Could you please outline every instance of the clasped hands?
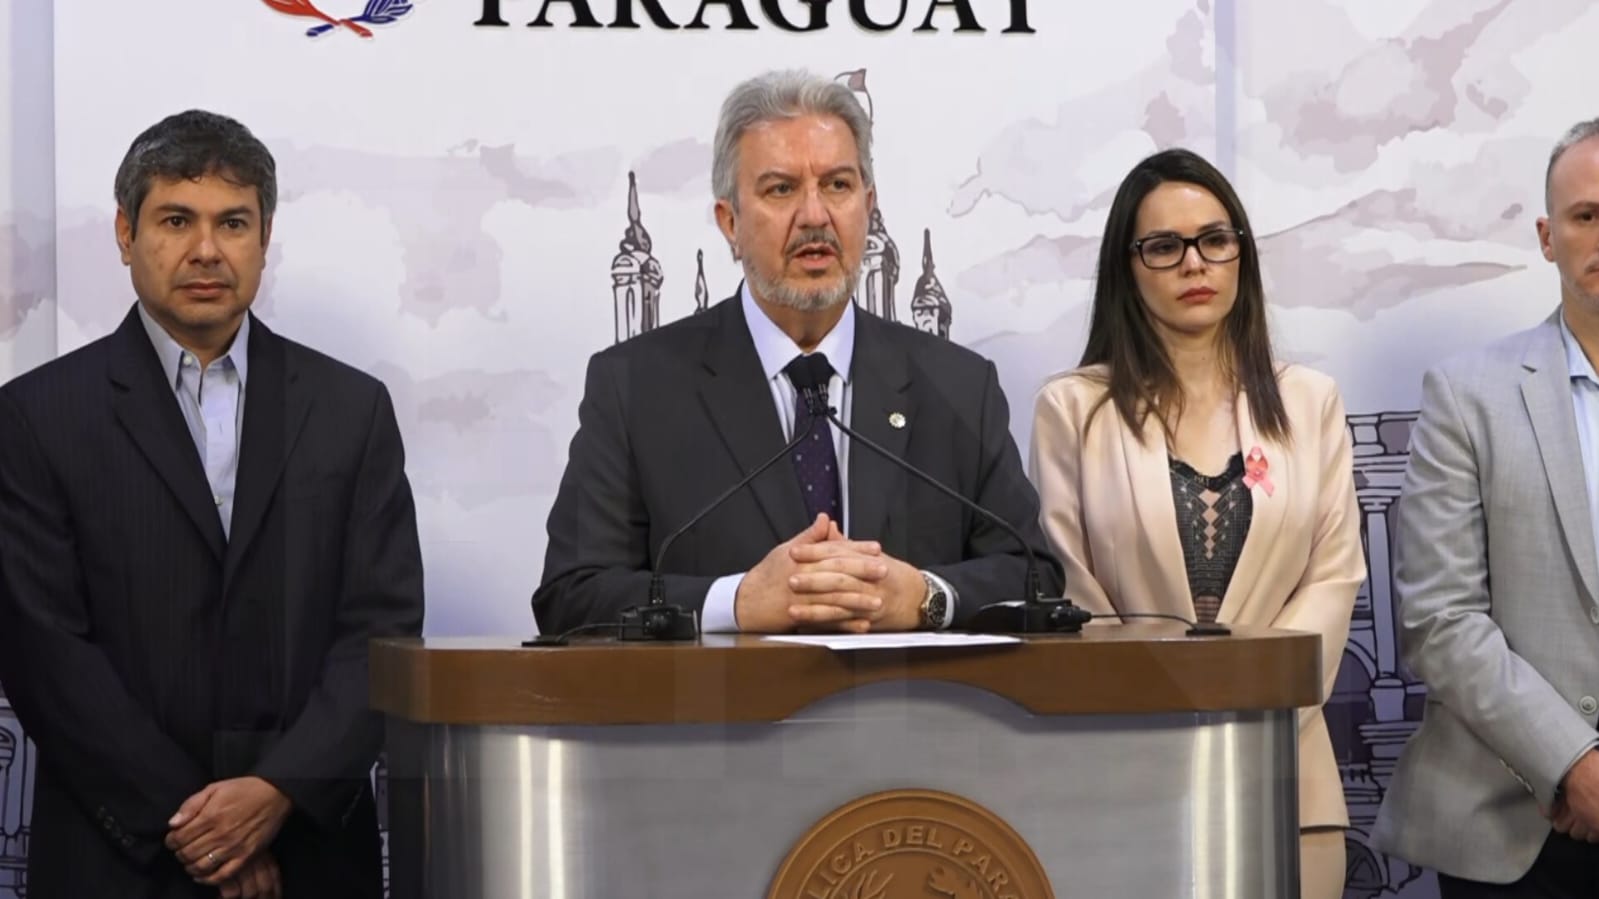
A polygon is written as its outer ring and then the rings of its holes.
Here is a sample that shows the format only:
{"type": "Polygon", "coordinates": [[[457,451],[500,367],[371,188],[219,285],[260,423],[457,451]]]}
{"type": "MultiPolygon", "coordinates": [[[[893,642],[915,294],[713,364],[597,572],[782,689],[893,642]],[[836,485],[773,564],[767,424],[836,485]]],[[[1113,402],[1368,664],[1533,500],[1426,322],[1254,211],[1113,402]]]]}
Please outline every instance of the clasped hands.
{"type": "Polygon", "coordinates": [[[224,899],[280,899],[282,892],[280,872],[269,848],[293,805],[277,788],[259,777],[243,777],[214,782],[184,801],[170,822],[165,842],[195,882],[217,888],[224,899]]]}
{"type": "Polygon", "coordinates": [[[736,595],[734,613],[741,632],[779,633],[797,630],[863,633],[870,631],[903,631],[917,629],[926,592],[926,582],[918,569],[883,552],[877,541],[856,541],[845,538],[836,524],[823,514],[802,532],[777,546],[743,577],[736,595]]]}

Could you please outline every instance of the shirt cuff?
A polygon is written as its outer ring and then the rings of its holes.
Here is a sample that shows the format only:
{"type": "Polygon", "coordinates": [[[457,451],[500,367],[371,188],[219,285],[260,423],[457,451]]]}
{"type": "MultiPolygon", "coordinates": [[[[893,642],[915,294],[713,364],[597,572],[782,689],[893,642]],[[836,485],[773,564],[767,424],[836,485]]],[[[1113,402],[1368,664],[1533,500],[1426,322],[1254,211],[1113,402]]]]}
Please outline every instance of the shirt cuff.
{"type": "Polygon", "coordinates": [[[737,633],[739,629],[736,619],[735,608],[736,594],[746,573],[740,573],[721,577],[715,580],[707,592],[701,614],[701,633],[737,633]]]}
{"type": "Polygon", "coordinates": [[[947,598],[943,619],[935,625],[937,630],[945,630],[950,627],[955,617],[955,611],[958,598],[953,586],[945,579],[930,571],[923,570],[922,573],[939,587],[947,598]]]}

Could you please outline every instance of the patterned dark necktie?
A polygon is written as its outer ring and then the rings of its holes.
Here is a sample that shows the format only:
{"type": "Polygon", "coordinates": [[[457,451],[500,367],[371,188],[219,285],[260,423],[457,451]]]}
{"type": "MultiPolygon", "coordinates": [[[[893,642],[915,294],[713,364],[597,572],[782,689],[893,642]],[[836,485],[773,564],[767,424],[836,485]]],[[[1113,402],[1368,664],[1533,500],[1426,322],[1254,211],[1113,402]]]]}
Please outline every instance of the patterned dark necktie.
{"type": "MultiPolygon", "coordinates": [[[[825,514],[842,529],[844,525],[842,518],[840,480],[831,429],[824,413],[817,420],[808,437],[791,454],[792,460],[810,522],[819,514],[825,514]]],[[[801,355],[786,365],[784,372],[795,386],[795,409],[793,437],[801,434],[810,423],[811,416],[802,385],[816,384],[825,408],[829,381],[835,370],[822,355],[805,356],[801,355]]]]}

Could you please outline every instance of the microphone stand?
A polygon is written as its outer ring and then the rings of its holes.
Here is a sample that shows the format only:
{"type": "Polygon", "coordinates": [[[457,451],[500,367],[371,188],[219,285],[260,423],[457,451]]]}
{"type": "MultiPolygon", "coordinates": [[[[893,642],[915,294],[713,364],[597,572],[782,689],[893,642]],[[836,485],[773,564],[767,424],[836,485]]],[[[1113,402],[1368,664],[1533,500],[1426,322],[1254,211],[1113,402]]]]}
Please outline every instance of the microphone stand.
{"type": "Polygon", "coordinates": [[[624,641],[690,641],[699,638],[698,618],[692,611],[667,603],[665,595],[665,579],[660,567],[669,548],[681,536],[723,503],[744,488],[758,476],[786,457],[810,435],[818,418],[814,413],[803,429],[784,447],[720,495],[662,541],[651,573],[647,604],[623,610],[618,626],[617,639],[624,641]]]}
{"type": "Polygon", "coordinates": [[[944,495],[956,501],[1004,531],[1018,542],[1026,558],[1025,595],[1023,600],[996,602],[980,607],[966,629],[973,632],[1034,634],[1045,633],[1078,633],[1093,614],[1066,599],[1047,599],[1043,597],[1035,554],[1019,531],[1008,522],[960,494],[878,444],[845,425],[823,395],[811,389],[804,394],[812,422],[823,416],[843,433],[944,495]]]}

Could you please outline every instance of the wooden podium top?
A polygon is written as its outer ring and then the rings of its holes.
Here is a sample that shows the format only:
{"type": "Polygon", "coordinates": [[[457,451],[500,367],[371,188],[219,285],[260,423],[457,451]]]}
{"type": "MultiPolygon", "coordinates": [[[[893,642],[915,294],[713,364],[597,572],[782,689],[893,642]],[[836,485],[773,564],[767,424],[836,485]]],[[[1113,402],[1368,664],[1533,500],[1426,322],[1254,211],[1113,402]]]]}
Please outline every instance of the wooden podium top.
{"type": "Polygon", "coordinates": [[[1182,625],[1160,622],[1092,627],[1077,635],[1027,637],[1019,644],[958,648],[929,648],[846,651],[766,641],[750,635],[707,635],[698,643],[620,643],[608,638],[574,641],[565,647],[523,648],[512,638],[437,638],[376,640],[371,648],[371,701],[375,710],[418,723],[480,725],[589,725],[760,722],[781,720],[833,693],[884,680],[909,679],[954,682],[988,690],[1038,714],[1115,714],[1272,709],[1316,705],[1320,700],[1320,641],[1316,635],[1289,631],[1235,628],[1233,637],[1186,637],[1182,625]]]}

